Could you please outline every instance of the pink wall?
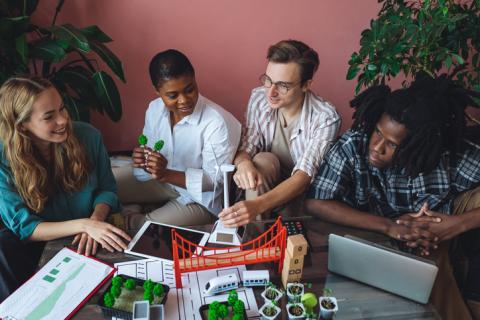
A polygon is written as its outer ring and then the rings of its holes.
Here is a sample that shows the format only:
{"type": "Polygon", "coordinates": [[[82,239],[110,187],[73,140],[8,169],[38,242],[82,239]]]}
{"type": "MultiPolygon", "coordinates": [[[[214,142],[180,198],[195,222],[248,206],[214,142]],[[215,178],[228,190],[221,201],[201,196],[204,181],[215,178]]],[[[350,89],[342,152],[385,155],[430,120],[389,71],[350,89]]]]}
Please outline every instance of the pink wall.
{"type": "MultiPolygon", "coordinates": [[[[283,39],[294,38],[305,42],[318,51],[322,63],[314,79],[313,90],[334,104],[343,118],[342,131],[351,125],[351,112],[347,102],[352,98],[355,82],[345,80],[349,55],[359,47],[360,32],[368,26],[370,20],[375,17],[379,9],[377,0],[352,1],[348,0],[165,0],[67,0],[58,19],[59,23],[70,22],[79,27],[97,24],[115,40],[109,47],[123,60],[127,82],[126,86],[118,81],[123,103],[123,119],[117,124],[95,113],[92,123],[101,130],[110,151],[129,150],[135,146],[136,138],[143,128],[144,114],[150,100],[156,98],[147,71],[149,61],[156,52],[174,47],[186,53],[194,65],[201,93],[226,108],[242,121],[251,88],[258,86],[258,76],[264,72],[266,64],[265,55],[269,45],[283,39]]],[[[41,24],[51,21],[57,0],[42,0],[34,19],[41,24]]]]}

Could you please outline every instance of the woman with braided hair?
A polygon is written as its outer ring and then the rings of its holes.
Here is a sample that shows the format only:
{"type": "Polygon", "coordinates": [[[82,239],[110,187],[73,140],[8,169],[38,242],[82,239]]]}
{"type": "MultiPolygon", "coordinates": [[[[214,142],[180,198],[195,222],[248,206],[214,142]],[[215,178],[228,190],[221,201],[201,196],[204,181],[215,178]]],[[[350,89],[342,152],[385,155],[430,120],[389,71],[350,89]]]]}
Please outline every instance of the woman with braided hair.
{"type": "MultiPolygon", "coordinates": [[[[350,102],[355,111],[353,127],[344,134],[327,155],[307,195],[306,209],[309,213],[335,223],[361,228],[380,233],[400,241],[424,255],[431,255],[439,263],[440,270],[430,299],[444,319],[467,319],[471,318],[456,284],[448,258],[449,241],[460,236],[469,239],[468,252],[479,267],[480,240],[478,236],[480,225],[480,146],[466,139],[465,109],[469,106],[479,107],[472,98],[480,96],[455,84],[450,77],[443,75],[435,79],[420,73],[410,87],[393,91],[385,85],[369,88],[350,102]]],[[[480,280],[476,271],[468,274],[472,298],[479,294],[480,280]]]]}

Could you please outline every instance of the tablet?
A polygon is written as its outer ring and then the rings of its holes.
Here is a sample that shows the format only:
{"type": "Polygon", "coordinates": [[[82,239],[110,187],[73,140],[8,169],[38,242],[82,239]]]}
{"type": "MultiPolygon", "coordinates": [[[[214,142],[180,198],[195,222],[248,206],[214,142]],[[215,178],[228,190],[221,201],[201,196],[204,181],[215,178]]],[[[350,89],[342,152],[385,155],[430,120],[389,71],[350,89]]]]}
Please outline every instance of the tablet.
{"type": "MultiPolygon", "coordinates": [[[[155,222],[151,221],[147,221],[137,233],[129,244],[124,253],[150,258],[169,260],[173,261],[171,232],[174,228],[183,237],[189,241],[198,245],[203,246],[205,245],[210,235],[209,233],[170,225],[155,222]]],[[[200,254],[200,252],[196,252],[196,254],[200,254]]]]}

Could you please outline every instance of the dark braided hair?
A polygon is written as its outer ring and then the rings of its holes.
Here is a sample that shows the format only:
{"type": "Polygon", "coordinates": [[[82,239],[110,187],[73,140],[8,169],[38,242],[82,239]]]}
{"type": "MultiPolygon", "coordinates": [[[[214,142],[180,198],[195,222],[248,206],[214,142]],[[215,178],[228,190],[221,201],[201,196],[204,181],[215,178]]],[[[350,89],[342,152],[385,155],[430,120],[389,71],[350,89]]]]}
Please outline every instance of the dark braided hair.
{"type": "Polygon", "coordinates": [[[463,142],[466,128],[465,109],[469,106],[480,107],[471,97],[480,97],[479,93],[462,87],[452,81],[452,76],[442,75],[434,79],[425,73],[420,73],[410,87],[397,90],[392,92],[388,86],[382,85],[369,88],[352,100],[349,105],[354,109],[352,129],[366,134],[370,137],[382,115],[386,113],[393,120],[405,126],[408,134],[395,151],[392,161],[392,167],[399,169],[405,169],[406,174],[412,177],[416,177],[421,173],[429,173],[437,166],[441,156],[445,151],[449,151],[451,165],[455,165],[457,152],[462,151],[465,146],[463,142]]]}

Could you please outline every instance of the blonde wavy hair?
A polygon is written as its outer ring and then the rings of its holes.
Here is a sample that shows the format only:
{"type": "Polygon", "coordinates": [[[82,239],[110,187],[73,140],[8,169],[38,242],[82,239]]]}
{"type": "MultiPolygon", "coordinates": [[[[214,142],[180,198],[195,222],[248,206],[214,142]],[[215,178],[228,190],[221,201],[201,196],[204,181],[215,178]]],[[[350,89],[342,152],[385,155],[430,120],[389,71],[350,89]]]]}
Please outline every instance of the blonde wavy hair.
{"type": "Polygon", "coordinates": [[[67,141],[53,144],[53,176],[50,176],[44,160],[39,157],[39,152],[32,142],[32,140],[22,128],[22,124],[29,122],[32,112],[32,106],[40,93],[47,89],[54,87],[52,83],[46,79],[35,77],[15,77],[6,81],[0,88],[0,138],[3,143],[4,153],[12,172],[14,183],[20,195],[28,207],[37,213],[42,212],[49,197],[53,186],[55,191],[59,189],[68,192],[75,192],[80,190],[87,181],[90,168],[85,149],[74,135],[72,122],[69,116],[66,127],[67,133],[67,141]]]}

